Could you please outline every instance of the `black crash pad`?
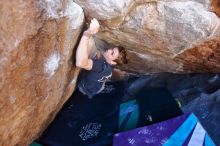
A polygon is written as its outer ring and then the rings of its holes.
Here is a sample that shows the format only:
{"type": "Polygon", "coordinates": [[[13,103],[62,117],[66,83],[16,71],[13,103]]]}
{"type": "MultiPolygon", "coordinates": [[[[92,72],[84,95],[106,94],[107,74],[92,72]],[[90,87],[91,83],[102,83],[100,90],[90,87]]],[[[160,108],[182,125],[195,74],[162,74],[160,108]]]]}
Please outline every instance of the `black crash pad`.
{"type": "Polygon", "coordinates": [[[103,92],[95,96],[91,99],[84,95],[78,91],[74,92],[70,99],[56,117],[55,119],[42,136],[38,141],[45,146],[105,146],[112,145],[113,135],[117,132],[118,128],[118,123],[120,103],[120,97],[122,97],[123,91],[120,83],[115,83],[113,84],[108,84],[103,92]]]}

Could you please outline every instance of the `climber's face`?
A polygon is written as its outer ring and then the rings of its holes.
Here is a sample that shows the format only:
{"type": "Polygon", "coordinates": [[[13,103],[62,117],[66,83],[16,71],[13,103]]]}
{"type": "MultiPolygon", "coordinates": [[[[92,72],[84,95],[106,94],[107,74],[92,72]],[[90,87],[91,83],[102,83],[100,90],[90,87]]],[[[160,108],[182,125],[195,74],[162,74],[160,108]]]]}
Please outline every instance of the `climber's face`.
{"type": "Polygon", "coordinates": [[[118,59],[119,55],[119,50],[116,46],[115,48],[111,48],[105,51],[103,55],[104,55],[104,57],[109,64],[113,65],[118,64],[114,61],[117,59],[118,59]]]}

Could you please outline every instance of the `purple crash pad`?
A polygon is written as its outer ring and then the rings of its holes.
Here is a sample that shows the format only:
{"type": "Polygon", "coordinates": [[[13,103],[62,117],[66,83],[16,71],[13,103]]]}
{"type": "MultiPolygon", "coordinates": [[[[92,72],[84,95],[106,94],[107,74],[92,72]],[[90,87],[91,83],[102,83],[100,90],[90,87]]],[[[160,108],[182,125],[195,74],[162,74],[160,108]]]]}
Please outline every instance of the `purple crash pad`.
{"type": "Polygon", "coordinates": [[[195,146],[213,146],[215,145],[209,136],[201,125],[198,120],[194,114],[184,114],[186,115],[179,116],[166,121],[160,122],[152,125],[139,128],[124,132],[115,134],[114,136],[114,140],[113,145],[116,146],[162,146],[160,145],[167,146],[180,146],[184,145],[195,146]]]}

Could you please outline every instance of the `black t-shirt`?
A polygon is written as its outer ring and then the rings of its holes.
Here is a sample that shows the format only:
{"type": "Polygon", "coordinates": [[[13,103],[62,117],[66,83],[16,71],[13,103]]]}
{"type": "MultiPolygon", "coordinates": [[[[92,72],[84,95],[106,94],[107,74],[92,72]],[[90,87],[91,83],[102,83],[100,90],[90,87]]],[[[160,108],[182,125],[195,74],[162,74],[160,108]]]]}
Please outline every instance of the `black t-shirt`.
{"type": "Polygon", "coordinates": [[[91,70],[87,71],[88,70],[83,70],[79,80],[78,86],[80,90],[86,94],[90,97],[94,96],[96,94],[101,92],[104,88],[106,82],[112,75],[112,67],[103,59],[92,59],[93,61],[93,65],[91,70]]]}

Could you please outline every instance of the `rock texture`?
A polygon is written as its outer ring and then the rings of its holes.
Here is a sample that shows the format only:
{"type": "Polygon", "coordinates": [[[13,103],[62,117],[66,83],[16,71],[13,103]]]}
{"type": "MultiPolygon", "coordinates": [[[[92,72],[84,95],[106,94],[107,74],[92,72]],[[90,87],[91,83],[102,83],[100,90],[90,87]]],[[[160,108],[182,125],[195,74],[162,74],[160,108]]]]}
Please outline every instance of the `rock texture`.
{"type": "Polygon", "coordinates": [[[213,12],[215,12],[219,17],[220,15],[220,1],[216,0],[211,0],[212,4],[211,8],[213,12]]]}
{"type": "Polygon", "coordinates": [[[132,72],[144,73],[167,72],[181,73],[196,72],[220,72],[219,55],[220,31],[219,2],[214,0],[183,0],[185,1],[173,0],[168,1],[162,0],[106,0],[99,2],[96,0],[73,0],[84,8],[87,18],[95,17],[101,21],[101,30],[98,34],[97,37],[116,45],[124,46],[128,51],[129,64],[122,69],[132,72]]]}
{"type": "Polygon", "coordinates": [[[30,144],[46,127],[68,98],[74,89],[78,70],[74,68],[73,69],[72,60],[73,49],[77,41],[84,19],[84,14],[82,8],[70,0],[57,0],[53,1],[47,0],[27,0],[29,1],[22,0],[18,1],[0,1],[0,110],[0,146],[24,146],[30,144]]]}

